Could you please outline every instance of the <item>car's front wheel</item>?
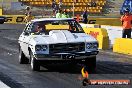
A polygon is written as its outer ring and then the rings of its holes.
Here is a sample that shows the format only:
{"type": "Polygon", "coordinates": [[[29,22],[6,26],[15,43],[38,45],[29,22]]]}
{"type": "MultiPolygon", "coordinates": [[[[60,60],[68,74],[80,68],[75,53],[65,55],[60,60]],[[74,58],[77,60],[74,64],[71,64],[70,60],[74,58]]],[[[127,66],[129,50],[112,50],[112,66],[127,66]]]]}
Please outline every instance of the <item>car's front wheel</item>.
{"type": "Polygon", "coordinates": [[[30,62],[31,66],[31,69],[34,71],[39,71],[40,70],[40,66],[38,62],[34,56],[32,52],[30,52],[30,56],[31,64],[30,62]]]}
{"type": "Polygon", "coordinates": [[[25,56],[22,50],[20,48],[19,53],[19,63],[22,64],[28,64],[29,63],[29,59],[25,56]]]}

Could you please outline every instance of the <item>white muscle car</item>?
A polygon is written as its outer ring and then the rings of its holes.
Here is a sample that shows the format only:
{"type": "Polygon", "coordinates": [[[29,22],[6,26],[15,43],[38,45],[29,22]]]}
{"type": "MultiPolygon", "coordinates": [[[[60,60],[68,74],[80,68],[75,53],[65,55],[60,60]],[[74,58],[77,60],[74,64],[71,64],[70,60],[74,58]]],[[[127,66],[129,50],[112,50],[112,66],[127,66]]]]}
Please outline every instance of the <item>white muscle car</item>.
{"type": "Polygon", "coordinates": [[[45,63],[48,62],[54,61],[56,63],[57,61],[68,62],[79,63],[83,63],[89,67],[90,67],[90,69],[94,70],[96,66],[96,56],[98,53],[98,44],[97,40],[93,37],[84,33],[82,28],[79,23],[75,20],[70,18],[62,19],[64,18],[57,19],[59,18],[43,18],[41,19],[37,19],[33,20],[27,24],[24,30],[20,36],[18,40],[19,42],[19,63],[21,64],[25,64],[30,63],[31,65],[31,69],[34,71],[39,71],[40,69],[40,65],[45,63]]]}

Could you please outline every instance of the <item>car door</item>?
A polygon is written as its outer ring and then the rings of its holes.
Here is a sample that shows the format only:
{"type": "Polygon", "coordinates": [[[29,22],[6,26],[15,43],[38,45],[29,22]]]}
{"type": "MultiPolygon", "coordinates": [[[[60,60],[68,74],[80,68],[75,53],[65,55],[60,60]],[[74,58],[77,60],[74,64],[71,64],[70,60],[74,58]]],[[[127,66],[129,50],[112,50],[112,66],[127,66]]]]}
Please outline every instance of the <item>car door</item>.
{"type": "Polygon", "coordinates": [[[29,56],[28,45],[29,47],[29,42],[31,38],[31,34],[32,24],[28,24],[21,35],[20,36],[19,41],[21,42],[20,45],[23,52],[27,57],[29,56]]]}

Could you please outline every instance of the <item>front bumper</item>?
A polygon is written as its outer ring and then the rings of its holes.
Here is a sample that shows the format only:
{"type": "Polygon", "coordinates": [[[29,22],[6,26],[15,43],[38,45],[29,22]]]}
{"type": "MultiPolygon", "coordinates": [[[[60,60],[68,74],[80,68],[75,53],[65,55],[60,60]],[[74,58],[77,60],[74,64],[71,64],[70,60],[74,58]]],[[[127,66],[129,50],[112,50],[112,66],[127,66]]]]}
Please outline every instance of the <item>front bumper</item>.
{"type": "Polygon", "coordinates": [[[72,60],[79,59],[77,60],[81,59],[79,60],[86,58],[95,56],[100,52],[98,51],[91,51],[89,52],[84,52],[70,53],[61,53],[47,54],[35,54],[35,58],[38,60],[72,60]]]}

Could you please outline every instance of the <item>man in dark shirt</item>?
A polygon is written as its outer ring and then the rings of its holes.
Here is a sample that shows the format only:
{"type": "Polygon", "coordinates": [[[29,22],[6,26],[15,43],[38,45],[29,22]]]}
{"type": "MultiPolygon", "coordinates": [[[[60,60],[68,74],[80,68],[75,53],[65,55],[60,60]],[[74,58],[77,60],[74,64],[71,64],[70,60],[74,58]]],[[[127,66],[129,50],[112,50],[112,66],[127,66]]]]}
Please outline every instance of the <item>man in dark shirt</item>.
{"type": "Polygon", "coordinates": [[[83,23],[87,24],[88,22],[88,14],[86,9],[83,14],[83,23]]]}

